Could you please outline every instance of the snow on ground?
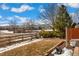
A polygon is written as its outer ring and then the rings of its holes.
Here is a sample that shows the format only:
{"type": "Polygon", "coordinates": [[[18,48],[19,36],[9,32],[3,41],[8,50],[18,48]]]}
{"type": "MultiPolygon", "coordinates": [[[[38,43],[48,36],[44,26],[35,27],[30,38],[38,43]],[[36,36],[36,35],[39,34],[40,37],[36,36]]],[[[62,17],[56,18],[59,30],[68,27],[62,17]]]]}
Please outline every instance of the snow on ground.
{"type": "Polygon", "coordinates": [[[56,50],[54,50],[51,54],[51,55],[58,56],[72,56],[73,54],[73,53],[72,49],[68,49],[65,47],[61,50],[63,50],[63,53],[61,54],[55,54],[56,50]]]}
{"type": "Polygon", "coordinates": [[[4,30],[0,30],[1,33],[13,33],[13,31],[4,30]]]}
{"type": "Polygon", "coordinates": [[[65,56],[72,56],[73,54],[73,53],[72,49],[63,48],[64,53],[60,55],[65,56]]]}
{"type": "Polygon", "coordinates": [[[39,41],[44,40],[42,39],[35,39],[32,41],[26,41],[19,43],[14,44],[10,46],[5,46],[7,47],[0,48],[0,53],[2,53],[9,50],[22,46],[33,43],[39,41]]]}

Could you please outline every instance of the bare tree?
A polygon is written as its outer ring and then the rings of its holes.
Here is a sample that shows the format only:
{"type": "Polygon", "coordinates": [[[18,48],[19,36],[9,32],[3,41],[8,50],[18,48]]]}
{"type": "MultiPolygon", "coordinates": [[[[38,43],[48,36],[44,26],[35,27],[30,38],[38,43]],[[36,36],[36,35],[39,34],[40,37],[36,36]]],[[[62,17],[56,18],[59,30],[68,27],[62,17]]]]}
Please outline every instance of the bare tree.
{"type": "MultiPolygon", "coordinates": [[[[73,28],[77,25],[79,24],[79,8],[77,8],[74,13],[71,13],[70,15],[73,21],[72,26],[73,28]]],[[[78,27],[79,27],[79,26],[78,25],[78,27]]]]}
{"type": "Polygon", "coordinates": [[[53,25],[55,19],[54,16],[56,15],[57,11],[57,6],[59,6],[55,3],[51,4],[53,3],[49,4],[45,5],[47,6],[43,6],[43,10],[44,9],[46,10],[40,14],[42,15],[39,17],[43,20],[48,20],[50,22],[50,26],[53,25]]]}
{"type": "Polygon", "coordinates": [[[14,30],[12,31],[15,33],[17,25],[17,21],[14,19],[9,21],[10,30],[14,30]]]}
{"type": "Polygon", "coordinates": [[[33,30],[34,28],[34,21],[32,20],[28,20],[30,21],[25,21],[22,25],[23,30],[29,29],[27,30],[33,30]]]}
{"type": "Polygon", "coordinates": [[[76,19],[77,23],[79,23],[79,8],[77,8],[75,13],[73,14],[75,14],[75,18],[73,19],[76,19]]]}

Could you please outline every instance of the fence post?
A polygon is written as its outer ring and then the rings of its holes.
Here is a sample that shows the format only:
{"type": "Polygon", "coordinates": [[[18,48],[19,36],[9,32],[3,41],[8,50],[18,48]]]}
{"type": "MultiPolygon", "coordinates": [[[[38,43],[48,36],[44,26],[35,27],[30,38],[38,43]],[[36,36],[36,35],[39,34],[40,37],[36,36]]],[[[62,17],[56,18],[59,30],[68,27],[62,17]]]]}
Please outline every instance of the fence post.
{"type": "Polygon", "coordinates": [[[66,48],[68,46],[68,42],[67,31],[67,27],[65,28],[66,36],[66,48]]]}
{"type": "Polygon", "coordinates": [[[70,44],[69,43],[68,32],[68,28],[66,26],[66,47],[69,47],[70,44]]]}
{"type": "Polygon", "coordinates": [[[23,36],[23,32],[22,34],[22,42],[24,38],[23,36]]]}

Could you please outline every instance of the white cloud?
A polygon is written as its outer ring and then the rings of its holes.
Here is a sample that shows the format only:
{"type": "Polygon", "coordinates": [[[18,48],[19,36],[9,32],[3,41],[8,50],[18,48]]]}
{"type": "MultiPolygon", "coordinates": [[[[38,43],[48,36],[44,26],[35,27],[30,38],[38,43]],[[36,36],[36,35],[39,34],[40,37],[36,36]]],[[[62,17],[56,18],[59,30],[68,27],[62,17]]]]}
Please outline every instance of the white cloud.
{"type": "Polygon", "coordinates": [[[41,20],[37,20],[37,24],[46,24],[41,20]]]}
{"type": "Polygon", "coordinates": [[[8,24],[8,21],[6,20],[4,21],[0,20],[0,26],[3,26],[8,24]]]}
{"type": "Polygon", "coordinates": [[[9,24],[0,24],[0,26],[9,26],[9,24]]]}
{"type": "Polygon", "coordinates": [[[5,19],[11,20],[14,18],[12,17],[8,16],[10,17],[8,17],[5,19]]]}
{"type": "Polygon", "coordinates": [[[4,10],[8,10],[9,8],[10,7],[6,6],[6,4],[2,4],[1,6],[0,4],[0,8],[2,8],[4,10]]]}
{"type": "Polygon", "coordinates": [[[46,10],[42,8],[41,10],[40,8],[40,13],[44,12],[46,10]]]}
{"type": "Polygon", "coordinates": [[[41,4],[39,8],[40,13],[45,12],[45,10],[41,4]]]}
{"type": "Polygon", "coordinates": [[[1,14],[0,17],[1,18],[2,18],[1,14]]]}
{"type": "Polygon", "coordinates": [[[18,16],[13,16],[16,18],[21,22],[19,23],[24,23],[25,21],[29,19],[30,18],[18,16]]]}
{"type": "Polygon", "coordinates": [[[69,16],[75,16],[75,13],[73,12],[69,14],[71,15],[69,16]]]}
{"type": "Polygon", "coordinates": [[[35,24],[37,25],[40,24],[51,24],[51,22],[47,19],[41,20],[43,19],[38,19],[40,20],[35,20],[35,24]]]}
{"type": "Polygon", "coordinates": [[[72,18],[73,22],[77,22],[75,23],[79,22],[77,14],[73,12],[74,13],[70,13],[70,15],[72,18]]]}
{"type": "Polygon", "coordinates": [[[13,12],[19,13],[23,12],[34,9],[35,8],[28,5],[21,5],[21,7],[19,8],[13,8],[15,7],[11,8],[12,13],[13,12]]]}
{"type": "Polygon", "coordinates": [[[64,3],[63,5],[75,8],[79,8],[79,3],[64,3]]]}
{"type": "Polygon", "coordinates": [[[9,21],[8,22],[12,20],[16,20],[17,22],[17,24],[21,24],[31,19],[28,17],[24,17],[15,15],[10,17],[7,17],[3,18],[7,20],[5,21],[9,21]]]}
{"type": "Polygon", "coordinates": [[[1,17],[0,21],[0,25],[3,26],[7,26],[10,22],[12,20],[16,20],[17,25],[18,24],[21,24],[25,22],[29,22],[27,21],[31,18],[27,17],[23,17],[15,15],[13,16],[9,17],[11,16],[7,17],[4,17],[0,16],[1,17]],[[2,21],[3,19],[4,21],[2,21]],[[7,20],[5,20],[5,19],[6,19],[7,20]]]}

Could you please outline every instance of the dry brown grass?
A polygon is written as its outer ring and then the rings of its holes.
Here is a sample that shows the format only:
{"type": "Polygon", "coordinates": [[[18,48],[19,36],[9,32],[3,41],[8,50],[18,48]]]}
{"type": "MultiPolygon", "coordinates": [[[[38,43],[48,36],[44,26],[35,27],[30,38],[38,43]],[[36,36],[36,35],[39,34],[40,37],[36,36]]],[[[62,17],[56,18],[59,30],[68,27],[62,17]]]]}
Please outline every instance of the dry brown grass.
{"type": "Polygon", "coordinates": [[[49,40],[44,40],[30,44],[23,46],[15,49],[9,50],[11,51],[7,51],[5,52],[0,54],[0,55],[7,56],[35,56],[44,55],[46,52],[47,51],[58,43],[59,43],[63,40],[57,39],[53,40],[55,39],[47,39],[49,40]]]}

